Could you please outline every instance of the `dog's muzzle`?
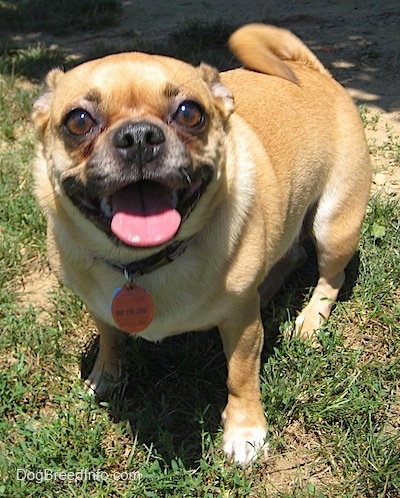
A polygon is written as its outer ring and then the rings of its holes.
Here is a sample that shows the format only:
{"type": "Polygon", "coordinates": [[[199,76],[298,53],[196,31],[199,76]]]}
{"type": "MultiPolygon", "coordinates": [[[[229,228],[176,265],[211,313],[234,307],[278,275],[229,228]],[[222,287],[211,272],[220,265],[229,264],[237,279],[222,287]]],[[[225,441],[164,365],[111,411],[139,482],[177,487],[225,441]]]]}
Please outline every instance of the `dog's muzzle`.
{"type": "Polygon", "coordinates": [[[213,175],[212,165],[202,164],[194,170],[191,156],[185,144],[175,135],[167,137],[168,131],[150,121],[130,121],[125,123],[115,130],[104,148],[95,152],[87,163],[87,180],[85,184],[74,177],[66,178],[63,182],[63,187],[68,196],[79,209],[100,228],[128,246],[147,248],[160,246],[172,242],[182,223],[190,214],[210,182],[213,175]]]}

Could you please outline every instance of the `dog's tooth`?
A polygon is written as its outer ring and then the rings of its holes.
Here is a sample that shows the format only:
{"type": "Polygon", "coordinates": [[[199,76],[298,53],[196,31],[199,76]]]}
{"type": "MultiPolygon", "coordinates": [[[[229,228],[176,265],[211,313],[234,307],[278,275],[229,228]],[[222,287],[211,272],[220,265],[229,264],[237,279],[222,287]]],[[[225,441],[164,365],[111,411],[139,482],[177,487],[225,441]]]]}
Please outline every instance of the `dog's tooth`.
{"type": "Polygon", "coordinates": [[[112,217],[112,210],[109,198],[105,197],[101,199],[100,206],[102,211],[104,215],[110,218],[112,217]]]}

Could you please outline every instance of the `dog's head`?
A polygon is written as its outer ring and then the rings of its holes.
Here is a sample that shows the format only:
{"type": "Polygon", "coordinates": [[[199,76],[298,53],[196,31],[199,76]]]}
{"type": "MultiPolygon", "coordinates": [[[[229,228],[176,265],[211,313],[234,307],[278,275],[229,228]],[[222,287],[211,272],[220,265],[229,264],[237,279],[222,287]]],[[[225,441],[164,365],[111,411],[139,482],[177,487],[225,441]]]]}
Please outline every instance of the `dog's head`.
{"type": "Polygon", "coordinates": [[[83,64],[66,73],[56,69],[47,76],[47,90],[35,103],[33,117],[41,139],[44,158],[47,164],[47,172],[59,201],[75,216],[82,216],[114,241],[118,240],[128,247],[155,248],[168,243],[174,239],[188,237],[200,229],[223,192],[225,180],[225,131],[233,105],[232,95],[219,81],[217,71],[205,65],[196,68],[176,59],[137,53],[110,56],[83,64]]]}

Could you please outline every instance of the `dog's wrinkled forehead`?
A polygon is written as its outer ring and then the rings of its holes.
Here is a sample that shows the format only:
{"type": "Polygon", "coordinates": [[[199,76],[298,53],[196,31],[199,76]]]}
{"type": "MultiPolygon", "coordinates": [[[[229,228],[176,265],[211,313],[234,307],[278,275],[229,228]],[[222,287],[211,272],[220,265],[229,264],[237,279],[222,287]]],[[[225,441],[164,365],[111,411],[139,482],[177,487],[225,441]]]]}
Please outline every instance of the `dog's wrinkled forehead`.
{"type": "Polygon", "coordinates": [[[111,56],[90,62],[77,67],[64,75],[57,85],[52,108],[62,114],[66,105],[78,105],[85,100],[93,101],[109,112],[123,111],[125,109],[142,109],[147,112],[163,113],[167,110],[162,108],[168,105],[173,98],[181,96],[199,100],[204,106],[209,107],[212,99],[210,89],[197,69],[183,62],[169,58],[138,53],[130,53],[111,56]]]}

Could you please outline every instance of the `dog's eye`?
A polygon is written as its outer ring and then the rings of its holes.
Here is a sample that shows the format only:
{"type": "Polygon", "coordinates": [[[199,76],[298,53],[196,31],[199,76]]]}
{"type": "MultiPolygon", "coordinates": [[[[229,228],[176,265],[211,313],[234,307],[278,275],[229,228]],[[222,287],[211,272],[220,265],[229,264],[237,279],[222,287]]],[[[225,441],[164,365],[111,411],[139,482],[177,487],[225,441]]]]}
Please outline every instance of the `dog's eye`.
{"type": "Polygon", "coordinates": [[[176,123],[187,128],[199,128],[204,123],[205,119],[205,113],[202,107],[196,102],[188,100],[181,103],[178,108],[173,118],[176,123]]]}
{"type": "Polygon", "coordinates": [[[64,122],[64,125],[70,134],[77,136],[83,136],[87,134],[92,131],[95,125],[95,121],[90,114],[90,113],[82,109],[75,109],[68,114],[64,122]]]}

